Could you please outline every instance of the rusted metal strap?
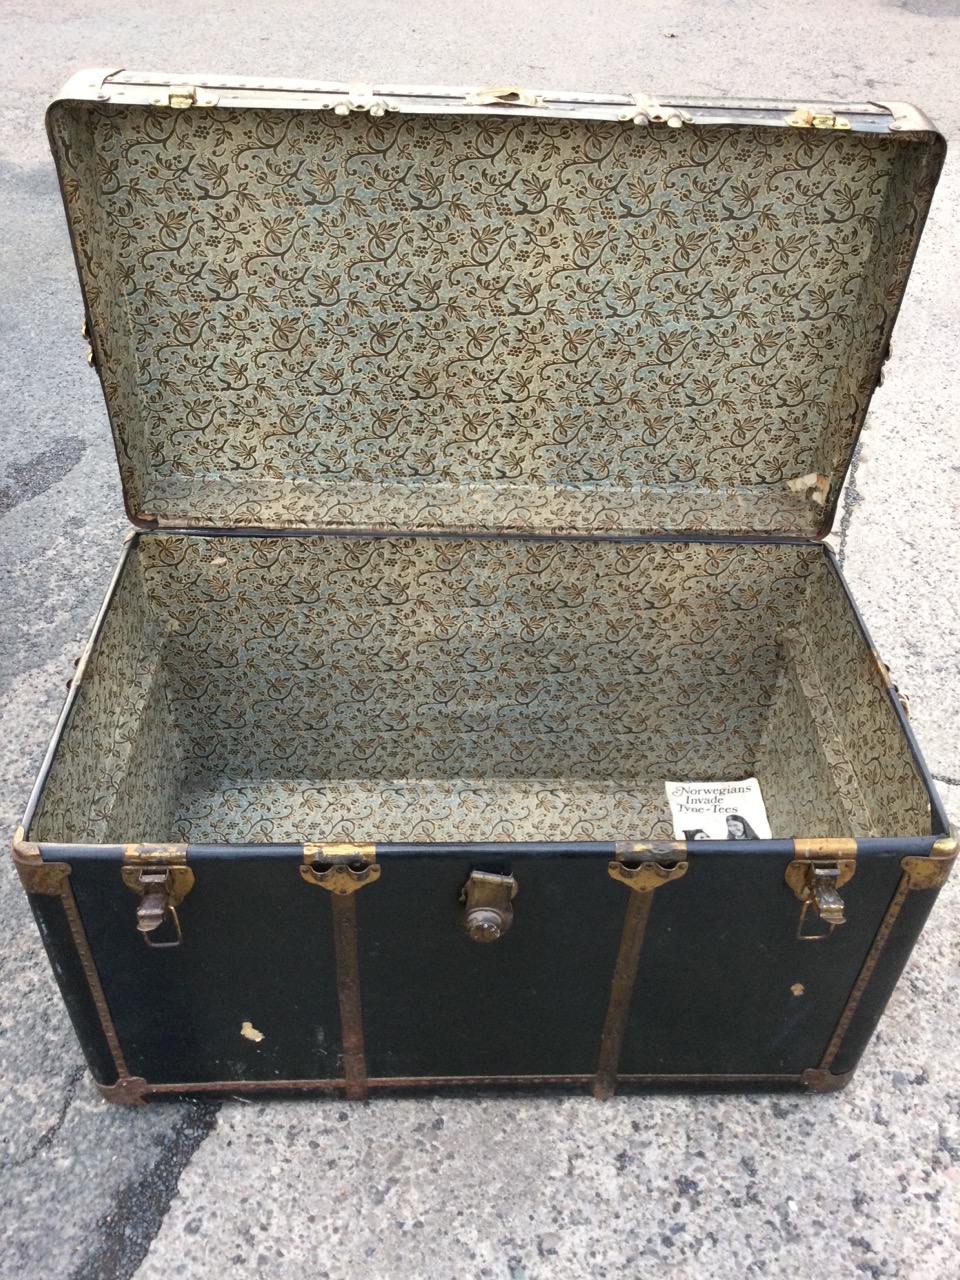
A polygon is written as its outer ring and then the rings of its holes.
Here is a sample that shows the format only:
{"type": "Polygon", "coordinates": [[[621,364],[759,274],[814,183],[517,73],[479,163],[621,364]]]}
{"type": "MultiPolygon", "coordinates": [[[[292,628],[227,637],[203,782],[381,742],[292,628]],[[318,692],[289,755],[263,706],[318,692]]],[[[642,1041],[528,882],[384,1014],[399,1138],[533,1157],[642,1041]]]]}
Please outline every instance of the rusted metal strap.
{"type": "Polygon", "coordinates": [[[309,843],[304,845],[300,873],[304,880],[329,891],[331,902],[346,1097],[361,1101],[369,1095],[364,1039],[357,924],[356,893],[367,884],[375,883],[380,875],[380,867],[376,860],[376,846],[372,844],[331,844],[309,843]]]}
{"type": "Polygon", "coordinates": [[[685,859],[686,847],[682,842],[660,842],[647,845],[621,846],[619,858],[608,864],[608,875],[630,888],[604,1027],[601,1038],[599,1060],[593,1088],[594,1097],[604,1099],[612,1097],[616,1089],[617,1072],[642,948],[655,890],[660,886],[683,876],[689,867],[685,859]]]}
{"type": "Polygon", "coordinates": [[[335,894],[331,896],[338,991],[341,1019],[341,1029],[346,1097],[361,1101],[368,1096],[367,1072],[364,1041],[357,929],[356,899],[353,894],[335,894]]]}
{"type": "Polygon", "coordinates": [[[598,1066],[593,1089],[594,1096],[603,1099],[612,1097],[615,1091],[617,1071],[640,956],[653,899],[653,889],[629,894],[617,958],[611,985],[610,997],[601,1042],[598,1066]]]}

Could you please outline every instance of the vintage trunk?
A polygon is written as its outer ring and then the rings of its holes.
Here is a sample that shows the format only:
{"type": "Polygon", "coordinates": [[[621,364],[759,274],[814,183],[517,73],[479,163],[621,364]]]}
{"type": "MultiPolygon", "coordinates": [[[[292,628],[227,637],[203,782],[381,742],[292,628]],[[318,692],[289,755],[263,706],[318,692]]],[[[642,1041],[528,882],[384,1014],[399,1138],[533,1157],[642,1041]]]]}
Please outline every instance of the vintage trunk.
{"type": "Polygon", "coordinates": [[[101,72],[76,76],[50,110],[49,127],[84,292],[91,345],[113,426],[133,534],[76,675],[14,854],[91,1071],[106,1097],[127,1102],[172,1093],[526,1085],[583,1088],[841,1086],[855,1068],[957,851],[894,689],[824,543],[888,341],[944,151],[926,118],[909,107],[699,103],[665,107],[642,97],[214,81],[101,72]],[[759,778],[774,839],[675,841],[663,781],[759,778]]]}

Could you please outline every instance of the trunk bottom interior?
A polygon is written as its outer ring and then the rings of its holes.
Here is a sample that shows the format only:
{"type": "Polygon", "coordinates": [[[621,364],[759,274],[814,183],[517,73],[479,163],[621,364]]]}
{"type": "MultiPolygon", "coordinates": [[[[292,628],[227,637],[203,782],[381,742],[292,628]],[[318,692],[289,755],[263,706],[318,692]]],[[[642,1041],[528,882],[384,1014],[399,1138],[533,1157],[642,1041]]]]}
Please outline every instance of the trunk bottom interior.
{"type": "Polygon", "coordinates": [[[142,535],[132,547],[60,740],[28,835],[52,843],[196,842],[618,840],[673,837],[663,782],[759,778],[774,838],[923,835],[930,831],[929,796],[885,681],[827,551],[816,543],[388,535],[207,535],[159,532],[142,535]]]}

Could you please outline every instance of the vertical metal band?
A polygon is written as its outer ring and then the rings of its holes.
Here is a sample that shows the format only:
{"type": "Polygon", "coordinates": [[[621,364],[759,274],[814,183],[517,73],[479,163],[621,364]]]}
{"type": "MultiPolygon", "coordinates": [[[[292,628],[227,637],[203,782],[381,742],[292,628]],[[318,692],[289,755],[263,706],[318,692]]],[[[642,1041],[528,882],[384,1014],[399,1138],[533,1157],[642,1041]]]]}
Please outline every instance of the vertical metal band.
{"type": "Polygon", "coordinates": [[[60,895],[71,932],[110,1053],[120,1080],[129,1079],[130,1076],[92,953],[69,881],[64,879],[60,895]]]}
{"type": "Polygon", "coordinates": [[[898,917],[908,893],[913,890],[939,889],[948,877],[957,854],[957,841],[953,838],[938,841],[933,845],[930,856],[908,856],[901,859],[902,876],[869,950],[834,1031],[819,1065],[820,1072],[829,1070],[838,1052],[898,917]]]}
{"type": "Polygon", "coordinates": [[[910,887],[909,876],[903,875],[899,883],[897,890],[889,905],[855,982],[830,1041],[819,1065],[820,1070],[829,1070],[839,1049],[901,909],[910,887]]]}
{"type": "Polygon", "coordinates": [[[597,1099],[611,1098],[615,1092],[617,1071],[641,951],[651,908],[654,889],[637,889],[629,894],[625,914],[619,949],[611,985],[610,997],[601,1041],[598,1065],[592,1092],[597,1099]]]}
{"type": "Polygon", "coordinates": [[[350,1099],[363,1100],[369,1095],[364,1041],[355,893],[379,879],[381,871],[376,860],[376,846],[372,844],[307,843],[303,847],[303,862],[300,867],[301,877],[307,882],[326,889],[330,892],[346,1096],[350,1099]]]}
{"type": "Polygon", "coordinates": [[[362,1100],[368,1096],[368,1088],[363,1026],[357,929],[356,898],[353,893],[332,893],[331,900],[339,1003],[340,1007],[345,1086],[346,1096],[351,1099],[362,1100]]]}

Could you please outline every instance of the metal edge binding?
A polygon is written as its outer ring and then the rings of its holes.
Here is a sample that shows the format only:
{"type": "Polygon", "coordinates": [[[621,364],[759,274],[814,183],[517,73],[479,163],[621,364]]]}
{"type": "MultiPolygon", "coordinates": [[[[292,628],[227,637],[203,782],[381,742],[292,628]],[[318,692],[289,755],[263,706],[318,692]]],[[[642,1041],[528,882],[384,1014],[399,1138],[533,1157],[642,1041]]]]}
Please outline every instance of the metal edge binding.
{"type": "MultiPolygon", "coordinates": [[[[140,1077],[125,1076],[113,1085],[96,1084],[105,1100],[113,1103],[142,1104],[151,1096],[212,1093],[229,1094],[268,1092],[345,1091],[347,1082],[344,1078],[318,1079],[220,1080],[216,1081],[151,1083],[140,1077]]],[[[389,1090],[477,1087],[530,1087],[588,1085],[596,1078],[589,1074],[483,1075],[373,1077],[367,1082],[371,1090],[389,1090]]],[[[764,1073],[626,1074],[619,1078],[624,1085],[673,1087],[677,1085],[726,1084],[741,1086],[755,1084],[798,1085],[807,1084],[803,1076],[810,1074],[815,1088],[821,1077],[846,1083],[852,1074],[838,1077],[815,1068],[801,1075],[786,1073],[764,1073]]]]}
{"type": "MultiPolygon", "coordinates": [[[[463,87],[399,85],[352,85],[347,83],[277,78],[251,80],[206,73],[189,74],[119,68],[95,68],[79,72],[66,83],[54,102],[85,101],[180,108],[225,105],[220,99],[251,98],[231,105],[334,110],[344,115],[363,110],[380,117],[388,112],[492,113],[573,117],[681,127],[685,124],[705,125],[759,123],[773,127],[785,125],[793,105],[782,100],[705,98],[678,105],[661,103],[646,93],[606,95],[583,91],[500,89],[486,91],[463,87]],[[477,99],[486,93],[499,95],[483,106],[477,99]]],[[[794,108],[811,113],[810,127],[877,131],[876,124],[864,123],[864,117],[893,116],[890,129],[937,130],[922,113],[908,104],[855,103],[825,103],[821,110],[794,108]],[[861,119],[848,120],[842,113],[861,119]]]]}

